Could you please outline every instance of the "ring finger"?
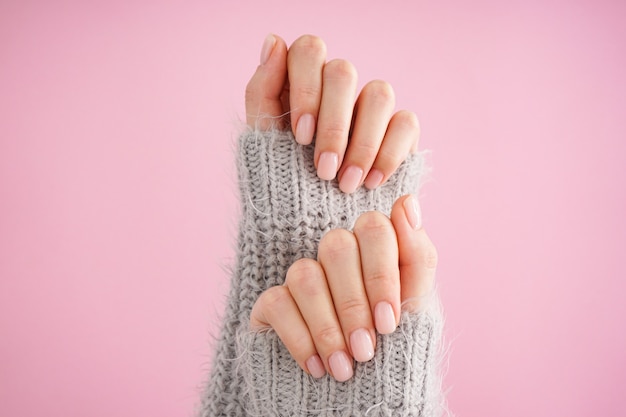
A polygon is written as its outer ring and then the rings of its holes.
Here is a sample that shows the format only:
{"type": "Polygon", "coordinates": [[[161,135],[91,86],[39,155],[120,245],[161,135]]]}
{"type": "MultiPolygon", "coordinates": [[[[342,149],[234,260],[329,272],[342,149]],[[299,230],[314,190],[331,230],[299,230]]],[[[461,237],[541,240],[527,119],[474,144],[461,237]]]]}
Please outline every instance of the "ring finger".
{"type": "Polygon", "coordinates": [[[362,90],[357,101],[356,110],[356,115],[352,134],[349,140],[348,149],[339,174],[339,185],[341,190],[346,193],[353,193],[362,182],[369,171],[378,153],[395,105],[395,97],[391,85],[381,80],[376,80],[368,83],[362,90]]]}
{"type": "Polygon", "coordinates": [[[364,184],[368,189],[373,189],[385,182],[407,157],[410,152],[416,150],[420,132],[419,123],[416,115],[410,111],[402,110],[394,114],[389,122],[389,125],[377,156],[365,180],[364,184]]]}

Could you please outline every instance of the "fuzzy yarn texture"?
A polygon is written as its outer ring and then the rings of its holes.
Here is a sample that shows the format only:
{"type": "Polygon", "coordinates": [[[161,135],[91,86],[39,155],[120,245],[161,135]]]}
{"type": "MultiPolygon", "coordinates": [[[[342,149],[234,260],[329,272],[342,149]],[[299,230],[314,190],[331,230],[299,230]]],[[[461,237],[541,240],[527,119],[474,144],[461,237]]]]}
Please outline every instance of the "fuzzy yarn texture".
{"type": "Polygon", "coordinates": [[[419,313],[403,313],[399,327],[392,335],[378,335],[375,357],[366,363],[356,363],[354,377],[346,382],[338,382],[328,375],[316,380],[301,369],[272,329],[254,332],[249,329],[249,319],[252,307],[262,292],[272,286],[283,284],[288,269],[295,260],[305,257],[316,259],[318,243],[324,234],[335,227],[351,230],[357,217],[367,211],[376,210],[389,215],[393,204],[399,196],[417,192],[424,169],[424,160],[421,154],[410,156],[385,184],[373,191],[361,187],[351,195],[340,191],[336,180],[326,181],[318,179],[313,160],[314,147],[297,145],[291,132],[272,131],[264,132],[249,129],[239,137],[237,155],[241,214],[237,243],[236,263],[232,271],[231,285],[220,334],[211,365],[211,372],[197,414],[202,417],[235,416],[438,416],[442,409],[438,354],[442,320],[436,300],[419,313]]]}

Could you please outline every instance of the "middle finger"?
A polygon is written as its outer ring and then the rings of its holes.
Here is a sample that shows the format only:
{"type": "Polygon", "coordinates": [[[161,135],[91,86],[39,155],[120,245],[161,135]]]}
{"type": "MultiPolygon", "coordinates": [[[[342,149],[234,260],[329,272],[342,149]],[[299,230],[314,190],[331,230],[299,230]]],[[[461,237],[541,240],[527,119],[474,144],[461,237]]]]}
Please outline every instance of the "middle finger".
{"type": "Polygon", "coordinates": [[[369,304],[362,277],[358,243],[355,236],[349,231],[342,229],[337,229],[329,232],[323,237],[319,245],[318,256],[325,273],[332,296],[336,313],[340,322],[344,337],[355,360],[362,362],[369,361],[374,355],[375,332],[369,304]]]}
{"type": "Polygon", "coordinates": [[[315,159],[318,175],[321,179],[328,180],[334,179],[345,154],[352,117],[357,84],[357,76],[356,69],[349,61],[337,59],[329,62],[324,66],[321,104],[318,118],[315,151],[315,159]]]}

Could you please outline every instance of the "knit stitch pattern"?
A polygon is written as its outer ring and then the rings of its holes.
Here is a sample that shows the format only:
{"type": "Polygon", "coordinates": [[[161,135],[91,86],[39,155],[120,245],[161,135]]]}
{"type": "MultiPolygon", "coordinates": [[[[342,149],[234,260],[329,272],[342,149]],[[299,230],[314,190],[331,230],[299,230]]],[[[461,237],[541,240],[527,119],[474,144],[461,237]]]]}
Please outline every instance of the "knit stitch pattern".
{"type": "Polygon", "coordinates": [[[323,235],[331,229],[344,228],[351,230],[358,216],[367,211],[376,210],[389,215],[396,198],[417,191],[424,164],[422,155],[412,155],[398,169],[385,184],[375,190],[366,190],[363,186],[350,195],[341,192],[336,181],[323,181],[318,178],[313,160],[314,146],[299,146],[290,132],[248,130],[239,137],[237,158],[240,192],[241,217],[238,234],[236,263],[232,274],[230,291],[207,388],[203,394],[199,412],[200,417],[240,416],[433,416],[438,414],[440,398],[436,356],[441,327],[441,318],[436,308],[412,314],[403,314],[399,328],[392,335],[378,336],[375,358],[356,365],[354,377],[345,383],[338,382],[328,375],[320,379],[315,379],[300,369],[273,330],[254,332],[249,330],[249,318],[252,307],[262,292],[273,286],[283,284],[288,269],[296,260],[304,257],[316,259],[318,243],[323,235]]]}

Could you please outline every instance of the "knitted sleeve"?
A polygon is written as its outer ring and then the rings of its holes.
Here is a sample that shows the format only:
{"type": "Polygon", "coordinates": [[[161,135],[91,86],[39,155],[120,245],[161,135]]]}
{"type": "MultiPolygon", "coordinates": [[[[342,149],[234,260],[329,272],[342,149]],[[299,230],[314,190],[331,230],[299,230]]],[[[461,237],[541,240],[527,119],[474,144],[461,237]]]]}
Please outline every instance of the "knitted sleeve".
{"type": "Polygon", "coordinates": [[[234,267],[228,301],[207,387],[203,394],[199,415],[203,417],[230,416],[438,416],[440,395],[436,355],[440,330],[440,316],[435,309],[403,315],[398,329],[392,335],[378,335],[375,357],[367,363],[357,363],[353,378],[341,384],[328,375],[320,379],[315,379],[302,371],[273,331],[253,332],[249,330],[249,317],[253,305],[261,293],[268,288],[283,283],[287,270],[294,261],[303,257],[316,258],[318,242],[325,233],[334,228],[351,229],[358,216],[366,211],[377,210],[389,215],[393,204],[399,196],[417,191],[423,166],[422,156],[411,156],[383,186],[371,191],[361,188],[349,196],[341,192],[336,181],[323,181],[318,178],[313,163],[313,146],[299,146],[288,132],[262,132],[249,130],[240,137],[238,147],[238,166],[241,204],[236,263],[234,267]]]}

